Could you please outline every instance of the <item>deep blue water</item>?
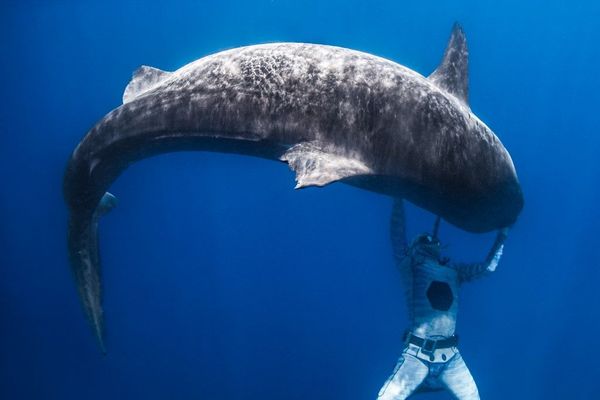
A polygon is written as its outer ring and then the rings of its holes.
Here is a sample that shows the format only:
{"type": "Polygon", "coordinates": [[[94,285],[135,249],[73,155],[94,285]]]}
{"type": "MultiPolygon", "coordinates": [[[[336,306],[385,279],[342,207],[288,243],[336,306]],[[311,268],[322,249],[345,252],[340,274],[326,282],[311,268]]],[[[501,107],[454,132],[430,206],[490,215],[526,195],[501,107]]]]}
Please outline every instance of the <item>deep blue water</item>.
{"type": "MultiPolygon", "coordinates": [[[[374,399],[398,357],[407,316],[401,286],[392,261],[388,233],[391,199],[340,184],[294,192],[293,173],[283,165],[249,157],[202,153],[168,154],[139,162],[127,170],[110,189],[121,200],[117,209],[102,220],[101,233],[108,355],[102,356],[83,315],[69,269],[65,244],[67,213],[62,197],[62,175],[69,155],[85,132],[107,112],[118,105],[131,73],[142,63],[171,71],[197,58],[229,47],[276,41],[316,42],[354,48],[387,57],[427,75],[440,61],[453,21],[462,22],[470,45],[470,94],[472,110],[495,131],[513,155],[527,204],[510,236],[497,274],[463,288],[459,324],[462,352],[485,399],[593,399],[599,394],[600,274],[599,250],[600,152],[600,72],[600,7],[596,1],[462,1],[444,2],[272,1],[222,1],[177,3],[105,1],[4,1],[0,7],[0,172],[0,399],[374,399]]],[[[440,232],[453,256],[466,261],[482,259],[494,235],[469,235],[445,224],[440,232]]],[[[408,214],[411,234],[430,228],[434,216],[410,206],[408,214]]],[[[434,394],[422,399],[446,399],[449,394],[434,394]]]]}

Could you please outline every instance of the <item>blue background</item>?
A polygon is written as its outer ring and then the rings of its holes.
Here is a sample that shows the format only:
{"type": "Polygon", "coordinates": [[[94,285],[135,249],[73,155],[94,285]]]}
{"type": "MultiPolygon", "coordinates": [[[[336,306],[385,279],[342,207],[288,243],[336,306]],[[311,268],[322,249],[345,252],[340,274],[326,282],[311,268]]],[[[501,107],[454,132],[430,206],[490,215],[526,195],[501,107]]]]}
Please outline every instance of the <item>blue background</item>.
{"type": "MultiPolygon", "coordinates": [[[[513,156],[526,197],[526,206],[510,237],[497,274],[464,287],[461,293],[460,347],[485,399],[588,399],[597,397],[600,318],[598,240],[600,181],[599,149],[600,37],[598,1],[529,1],[270,1],[242,2],[4,1],[0,9],[0,175],[0,399],[373,399],[397,360],[407,316],[387,234],[391,199],[340,184],[294,192],[293,173],[284,166],[263,160],[225,154],[183,153],[164,155],[133,164],[110,189],[121,200],[117,209],[101,221],[108,356],[102,357],[83,315],[68,266],[65,240],[67,215],[61,192],[63,170],[72,150],[88,129],[119,102],[132,71],[143,63],[170,71],[205,55],[241,45],[278,41],[314,42],[344,46],[384,56],[428,75],[440,61],[453,21],[460,21],[466,30],[471,54],[471,107],[496,132],[513,156]]],[[[465,262],[482,259],[494,235],[470,235],[444,224],[441,233],[450,254],[465,262]]],[[[411,235],[430,228],[434,217],[411,206],[408,213],[411,235]]],[[[425,400],[450,398],[444,393],[421,396],[425,400]]]]}

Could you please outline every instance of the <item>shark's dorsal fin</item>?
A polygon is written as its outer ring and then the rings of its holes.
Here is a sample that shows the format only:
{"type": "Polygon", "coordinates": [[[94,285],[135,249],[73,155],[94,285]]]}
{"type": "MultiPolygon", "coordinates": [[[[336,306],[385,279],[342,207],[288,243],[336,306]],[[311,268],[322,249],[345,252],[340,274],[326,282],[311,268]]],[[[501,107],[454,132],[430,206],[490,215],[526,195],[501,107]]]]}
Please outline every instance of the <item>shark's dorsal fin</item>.
{"type": "Polygon", "coordinates": [[[459,24],[455,24],[443,58],[441,63],[438,68],[427,78],[439,87],[458,98],[468,105],[468,51],[466,39],[464,32],[459,24]]]}
{"type": "Polygon", "coordinates": [[[159,69],[147,66],[141,66],[133,73],[132,78],[128,85],[127,85],[123,94],[123,103],[127,103],[156,86],[169,76],[171,75],[171,72],[163,71],[159,69]]]}
{"type": "Polygon", "coordinates": [[[293,146],[284,153],[280,160],[287,162],[292,170],[296,171],[296,189],[312,186],[323,186],[347,178],[355,176],[372,174],[372,170],[361,161],[350,157],[336,154],[327,150],[321,143],[315,142],[303,142],[293,146]]]}

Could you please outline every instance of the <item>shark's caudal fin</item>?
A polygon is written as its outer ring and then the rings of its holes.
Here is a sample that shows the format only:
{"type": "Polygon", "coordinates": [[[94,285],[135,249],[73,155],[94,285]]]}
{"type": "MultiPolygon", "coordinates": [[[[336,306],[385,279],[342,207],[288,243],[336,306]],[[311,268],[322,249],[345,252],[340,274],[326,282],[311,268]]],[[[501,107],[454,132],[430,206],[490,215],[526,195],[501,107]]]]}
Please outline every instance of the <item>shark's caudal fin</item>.
{"type": "Polygon", "coordinates": [[[370,168],[359,160],[335,154],[326,150],[317,142],[304,142],[293,146],[286,152],[282,155],[281,160],[287,162],[292,170],[296,171],[296,189],[312,186],[323,186],[349,177],[372,174],[370,168]]]}
{"type": "Polygon", "coordinates": [[[92,214],[87,213],[83,214],[78,213],[70,215],[68,241],[72,268],[83,307],[103,353],[106,353],[104,341],[104,326],[102,304],[102,295],[100,261],[98,243],[98,221],[100,216],[104,215],[116,206],[116,198],[111,194],[107,192],[100,200],[96,209],[92,214]]]}
{"type": "Polygon", "coordinates": [[[123,104],[133,100],[137,97],[155,87],[171,75],[171,72],[163,71],[159,69],[147,66],[140,66],[133,74],[131,80],[125,89],[123,96],[123,104]]]}
{"type": "Polygon", "coordinates": [[[441,63],[438,68],[427,78],[439,87],[458,98],[468,105],[468,51],[466,39],[464,32],[459,24],[455,24],[443,58],[441,63]]]}

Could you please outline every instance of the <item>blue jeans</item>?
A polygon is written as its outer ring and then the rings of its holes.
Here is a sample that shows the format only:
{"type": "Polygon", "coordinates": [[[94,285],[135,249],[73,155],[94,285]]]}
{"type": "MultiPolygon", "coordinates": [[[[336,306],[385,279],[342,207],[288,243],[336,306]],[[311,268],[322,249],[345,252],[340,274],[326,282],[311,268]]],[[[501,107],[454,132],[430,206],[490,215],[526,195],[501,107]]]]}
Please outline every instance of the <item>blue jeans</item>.
{"type": "Polygon", "coordinates": [[[429,362],[416,357],[407,347],[403,352],[392,374],[381,389],[378,396],[378,400],[402,400],[407,398],[416,391],[423,391],[445,389],[452,393],[457,400],[480,400],[478,389],[471,374],[457,349],[453,349],[455,353],[447,362],[429,362]]]}

